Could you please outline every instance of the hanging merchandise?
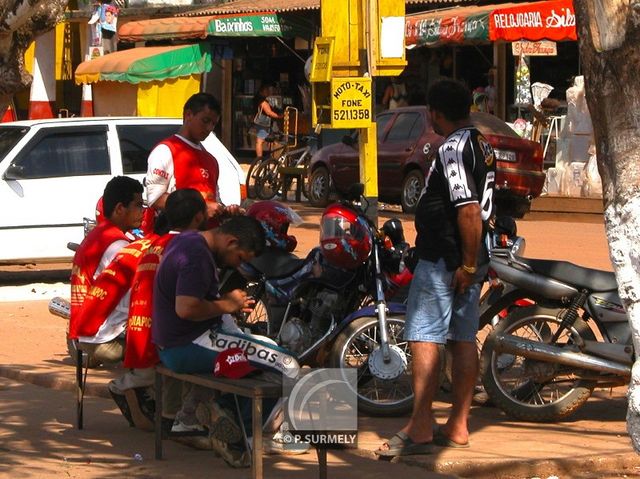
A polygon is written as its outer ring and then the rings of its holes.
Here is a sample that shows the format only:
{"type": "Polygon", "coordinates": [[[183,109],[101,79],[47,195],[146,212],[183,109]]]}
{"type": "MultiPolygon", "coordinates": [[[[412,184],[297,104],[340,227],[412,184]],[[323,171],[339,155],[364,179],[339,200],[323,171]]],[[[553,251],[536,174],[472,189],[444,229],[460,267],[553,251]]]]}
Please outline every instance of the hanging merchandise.
{"type": "Polygon", "coordinates": [[[525,106],[532,103],[532,98],[530,90],[531,85],[530,82],[530,71],[525,56],[520,56],[516,70],[515,77],[515,104],[525,106]]]}
{"type": "Polygon", "coordinates": [[[553,89],[554,88],[550,85],[540,82],[536,82],[531,85],[531,89],[533,96],[533,100],[534,106],[538,111],[542,111],[542,101],[547,98],[553,89]]]}

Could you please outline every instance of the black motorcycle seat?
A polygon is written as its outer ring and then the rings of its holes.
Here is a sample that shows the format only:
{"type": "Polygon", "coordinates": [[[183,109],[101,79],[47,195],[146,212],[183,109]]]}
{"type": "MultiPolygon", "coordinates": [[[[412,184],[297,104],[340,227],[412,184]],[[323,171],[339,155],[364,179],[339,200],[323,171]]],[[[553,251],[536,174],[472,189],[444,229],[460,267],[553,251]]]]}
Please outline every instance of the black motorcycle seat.
{"type": "Polygon", "coordinates": [[[563,261],[532,259],[519,258],[519,260],[531,267],[534,272],[541,274],[571,285],[593,291],[609,291],[617,289],[617,282],[614,273],[605,271],[587,268],[568,262],[563,261]]]}
{"type": "Polygon", "coordinates": [[[249,263],[264,275],[266,279],[279,278],[289,276],[302,267],[306,260],[299,258],[293,254],[276,248],[266,248],[260,256],[252,259],[249,263]]]}

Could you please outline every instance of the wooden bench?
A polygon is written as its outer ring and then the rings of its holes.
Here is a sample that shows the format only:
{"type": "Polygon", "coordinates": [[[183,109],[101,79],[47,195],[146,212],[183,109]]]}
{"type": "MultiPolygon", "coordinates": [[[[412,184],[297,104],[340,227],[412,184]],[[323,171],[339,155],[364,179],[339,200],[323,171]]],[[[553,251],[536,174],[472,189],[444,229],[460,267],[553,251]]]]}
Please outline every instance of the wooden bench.
{"type": "MultiPolygon", "coordinates": [[[[280,398],[282,394],[282,385],[269,381],[261,380],[259,376],[254,378],[231,379],[216,377],[211,374],[179,374],[172,371],[163,366],[156,366],[155,385],[156,404],[155,425],[155,455],[158,460],[162,459],[162,442],[163,438],[162,423],[162,393],[163,383],[162,376],[167,376],[178,380],[197,385],[217,391],[234,394],[252,399],[252,430],[253,444],[251,461],[252,473],[252,478],[262,478],[263,474],[262,413],[263,409],[262,400],[266,398],[280,398]]],[[[326,449],[317,448],[319,471],[319,478],[324,479],[327,473],[326,449]]]]}
{"type": "Polygon", "coordinates": [[[282,201],[287,201],[287,196],[288,188],[293,180],[296,179],[296,184],[295,197],[297,202],[301,202],[301,198],[303,191],[304,182],[307,175],[308,168],[300,166],[301,167],[279,167],[278,172],[283,181],[282,192],[282,201]]]}

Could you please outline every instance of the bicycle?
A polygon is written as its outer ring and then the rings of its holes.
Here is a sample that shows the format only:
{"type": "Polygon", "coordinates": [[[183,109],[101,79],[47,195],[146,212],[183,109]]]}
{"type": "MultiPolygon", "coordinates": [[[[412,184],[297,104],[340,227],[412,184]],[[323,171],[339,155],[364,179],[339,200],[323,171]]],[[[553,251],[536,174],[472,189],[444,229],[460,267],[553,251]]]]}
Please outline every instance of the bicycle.
{"type": "Polygon", "coordinates": [[[275,154],[278,158],[287,146],[281,142],[282,138],[282,134],[276,135],[271,134],[265,141],[271,145],[277,144],[280,146],[269,148],[269,156],[256,157],[251,163],[247,172],[246,180],[247,194],[248,198],[252,199],[256,198],[255,187],[256,174],[260,165],[275,154]]]}
{"type": "Polygon", "coordinates": [[[304,147],[291,149],[291,145],[286,144],[278,157],[273,156],[262,161],[255,167],[252,179],[254,180],[255,195],[262,200],[270,200],[280,193],[285,199],[295,176],[296,181],[302,181],[302,191],[305,197],[308,197],[308,183],[306,179],[306,172],[311,158],[317,149],[317,135],[313,134],[302,138],[305,143],[304,147]]]}

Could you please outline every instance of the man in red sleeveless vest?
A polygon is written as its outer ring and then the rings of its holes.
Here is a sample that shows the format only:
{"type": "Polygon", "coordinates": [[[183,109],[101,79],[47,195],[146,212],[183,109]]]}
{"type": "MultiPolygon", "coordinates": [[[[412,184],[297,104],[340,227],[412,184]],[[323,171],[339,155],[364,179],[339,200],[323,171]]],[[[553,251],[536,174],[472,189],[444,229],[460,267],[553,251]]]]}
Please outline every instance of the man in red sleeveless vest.
{"type": "MultiPolygon", "coordinates": [[[[148,161],[148,169],[145,181],[147,189],[147,203],[150,207],[145,216],[144,228],[149,229],[155,211],[163,211],[168,194],[177,189],[191,188],[199,191],[206,202],[209,218],[215,218],[225,213],[225,206],[219,202],[217,187],[219,173],[218,162],[201,144],[214,129],[220,117],[220,103],[209,93],[198,93],[191,96],[184,105],[183,116],[183,124],[178,133],[160,142],[151,152],[148,161]]],[[[230,211],[234,213],[238,206],[232,206],[230,211]]]]}
{"type": "MultiPolygon", "coordinates": [[[[93,296],[97,294],[104,296],[108,295],[107,291],[92,290],[96,279],[121,249],[129,244],[130,239],[125,232],[141,225],[143,202],[142,197],[143,187],[138,181],[121,175],[110,180],[104,191],[103,200],[105,219],[92,230],[83,241],[74,257],[71,278],[71,316],[69,328],[69,339],[76,339],[89,344],[85,347],[100,361],[114,361],[120,359],[123,353],[123,342],[117,340],[125,328],[118,316],[122,317],[123,311],[115,305],[110,311],[102,310],[102,317],[83,317],[82,306],[89,293],[93,296]]],[[[117,290],[118,286],[112,285],[113,291],[117,290]]],[[[112,292],[111,298],[117,295],[112,292]]],[[[123,315],[126,321],[126,310],[123,315]]]]}

